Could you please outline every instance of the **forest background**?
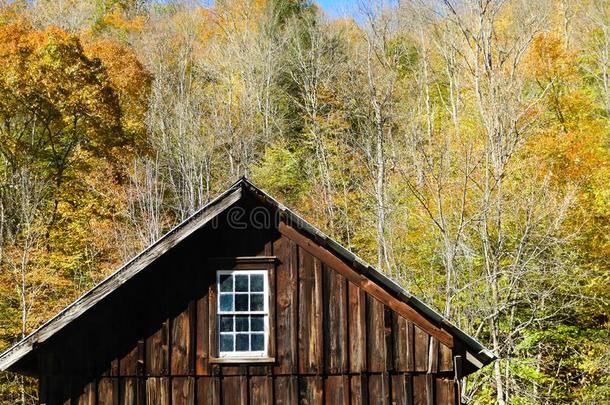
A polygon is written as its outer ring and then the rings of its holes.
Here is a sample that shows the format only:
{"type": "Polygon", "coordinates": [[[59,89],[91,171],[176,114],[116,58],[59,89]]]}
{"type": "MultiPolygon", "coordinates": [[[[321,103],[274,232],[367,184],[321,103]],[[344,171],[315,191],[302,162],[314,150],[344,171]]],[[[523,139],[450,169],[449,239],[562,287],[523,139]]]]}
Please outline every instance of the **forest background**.
{"type": "MultiPolygon", "coordinates": [[[[455,0],[356,3],[353,16],[329,18],[317,5],[297,0],[226,0],[208,4],[184,1],[107,0],[0,0],[0,350],[16,342],[244,174],[427,302],[494,351],[500,359],[463,382],[463,397],[473,403],[521,404],[554,403],[606,403],[610,398],[610,2],[605,0],[455,0]]],[[[0,373],[0,403],[35,404],[35,388],[27,378],[0,373]]]]}

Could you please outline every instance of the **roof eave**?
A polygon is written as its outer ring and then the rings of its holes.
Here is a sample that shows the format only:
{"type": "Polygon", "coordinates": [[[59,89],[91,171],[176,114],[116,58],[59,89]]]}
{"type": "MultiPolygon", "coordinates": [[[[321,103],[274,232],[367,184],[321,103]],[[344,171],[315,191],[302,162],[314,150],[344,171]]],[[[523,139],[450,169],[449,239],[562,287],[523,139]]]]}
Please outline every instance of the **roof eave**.
{"type": "Polygon", "coordinates": [[[186,238],[193,232],[206,224],[207,222],[241,198],[241,179],[188,218],[173,228],[158,240],[143,250],[136,256],[69,305],[56,315],[43,324],[27,336],[0,354],[0,371],[11,371],[15,369],[15,365],[37,346],[47,340],[66,325],[83,314],[115,289],[126,282],[136,274],[140,272],[156,259],[156,254],[160,255],[186,238]],[[163,247],[164,242],[174,235],[174,243],[163,247]],[[95,297],[95,300],[88,300],[97,292],[106,288],[106,292],[95,297]],[[138,270],[130,274],[123,274],[132,268],[138,270]],[[50,326],[59,323],[58,327],[48,330],[50,326]],[[212,211],[215,215],[206,216],[207,211],[212,211]],[[197,220],[197,227],[188,226],[197,220]],[[215,208],[221,209],[217,213],[215,208]],[[163,250],[160,254],[156,250],[163,250]],[[146,255],[155,256],[150,258],[146,255]]]}

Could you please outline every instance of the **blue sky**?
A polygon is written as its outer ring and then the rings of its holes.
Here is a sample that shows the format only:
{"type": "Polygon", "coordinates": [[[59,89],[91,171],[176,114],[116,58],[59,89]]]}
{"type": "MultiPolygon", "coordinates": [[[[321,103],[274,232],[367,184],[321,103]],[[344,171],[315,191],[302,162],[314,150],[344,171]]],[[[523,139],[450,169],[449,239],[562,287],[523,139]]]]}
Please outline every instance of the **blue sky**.
{"type": "Polygon", "coordinates": [[[353,10],[358,4],[357,0],[315,0],[315,2],[321,6],[326,12],[330,17],[338,17],[346,15],[354,15],[353,10]]]}

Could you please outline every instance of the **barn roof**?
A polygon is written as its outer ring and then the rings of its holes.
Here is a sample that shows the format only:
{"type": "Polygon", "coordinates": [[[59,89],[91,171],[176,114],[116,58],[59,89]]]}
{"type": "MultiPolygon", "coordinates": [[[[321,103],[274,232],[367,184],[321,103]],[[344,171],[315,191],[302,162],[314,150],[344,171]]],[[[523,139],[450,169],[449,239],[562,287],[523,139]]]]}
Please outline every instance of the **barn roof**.
{"type": "Polygon", "coordinates": [[[446,330],[463,345],[466,351],[466,359],[477,369],[491,362],[498,357],[475,339],[464,332],[436,311],[411,294],[398,284],[312,225],[245,178],[241,178],[223,193],[167,233],[97,285],[27,336],[0,355],[0,370],[18,371],[19,362],[71,322],[83,314],[166,252],[242,198],[245,192],[252,194],[260,201],[278,211],[286,222],[328,250],[366,276],[390,292],[397,298],[408,304],[428,319],[446,330]]]}

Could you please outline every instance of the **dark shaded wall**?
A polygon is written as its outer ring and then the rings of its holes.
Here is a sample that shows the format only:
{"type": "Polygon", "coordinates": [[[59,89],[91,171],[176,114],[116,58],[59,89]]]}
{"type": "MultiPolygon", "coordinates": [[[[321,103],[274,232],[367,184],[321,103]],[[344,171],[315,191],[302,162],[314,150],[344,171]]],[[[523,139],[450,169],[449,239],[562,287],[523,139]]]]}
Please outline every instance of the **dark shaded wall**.
{"type": "MultiPolygon", "coordinates": [[[[265,229],[231,229],[225,216],[188,238],[39,348],[37,361],[40,374],[40,402],[47,404],[258,404],[263,403],[302,404],[456,404],[459,390],[453,379],[453,352],[406,319],[394,312],[272,226],[265,229]],[[270,279],[273,326],[270,344],[275,363],[259,365],[210,364],[210,318],[213,314],[213,284],[215,273],[209,257],[277,256],[277,263],[270,279]]],[[[240,202],[247,213],[255,204],[240,202]]]]}

